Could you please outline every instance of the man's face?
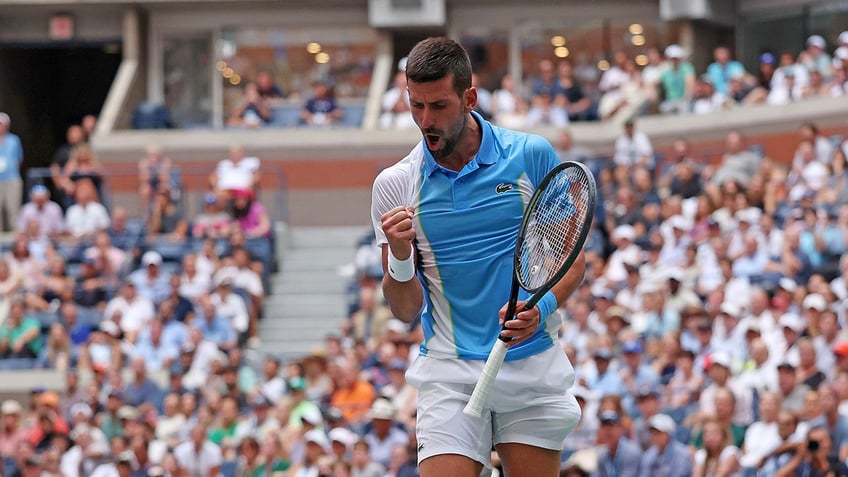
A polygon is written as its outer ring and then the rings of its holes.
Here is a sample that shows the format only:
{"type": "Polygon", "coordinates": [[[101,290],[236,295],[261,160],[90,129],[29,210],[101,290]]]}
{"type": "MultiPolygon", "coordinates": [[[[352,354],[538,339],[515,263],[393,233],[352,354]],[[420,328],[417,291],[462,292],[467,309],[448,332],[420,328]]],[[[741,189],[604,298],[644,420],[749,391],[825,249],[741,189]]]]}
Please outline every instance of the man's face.
{"type": "Polygon", "coordinates": [[[476,90],[469,89],[460,97],[453,88],[453,75],[449,75],[439,80],[421,83],[410,81],[407,86],[413,119],[424,136],[425,142],[436,159],[443,159],[453,153],[459,141],[467,119],[467,115],[476,104],[476,90]]]}

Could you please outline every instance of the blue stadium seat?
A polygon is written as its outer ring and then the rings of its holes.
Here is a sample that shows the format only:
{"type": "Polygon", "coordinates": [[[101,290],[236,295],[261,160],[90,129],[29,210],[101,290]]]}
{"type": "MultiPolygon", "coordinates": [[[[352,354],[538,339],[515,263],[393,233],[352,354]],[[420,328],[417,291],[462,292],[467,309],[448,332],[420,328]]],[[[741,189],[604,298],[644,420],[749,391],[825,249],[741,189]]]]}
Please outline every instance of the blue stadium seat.
{"type": "Polygon", "coordinates": [[[344,105],[343,108],[344,113],[342,121],[340,125],[344,127],[352,127],[356,128],[361,127],[365,112],[365,104],[363,103],[344,105]]]}
{"type": "Polygon", "coordinates": [[[27,315],[38,320],[40,322],[42,330],[48,330],[51,326],[59,321],[59,317],[57,313],[53,312],[53,313],[46,311],[29,311],[27,315]]]}
{"type": "Polygon", "coordinates": [[[154,250],[160,254],[165,262],[175,262],[180,263],[185,255],[191,252],[190,244],[186,241],[173,241],[162,239],[157,239],[149,244],[148,242],[147,249],[150,250],[154,250]]]}
{"type": "Polygon", "coordinates": [[[0,359],[0,370],[27,370],[35,368],[36,364],[36,360],[29,358],[7,358],[3,359],[0,359]]]}
{"type": "Polygon", "coordinates": [[[237,461],[225,461],[221,466],[220,471],[220,475],[223,477],[235,477],[238,463],[237,461]]]}
{"type": "Polygon", "coordinates": [[[93,328],[97,328],[102,320],[102,312],[96,308],[82,307],[78,307],[77,312],[77,319],[78,323],[87,325],[93,328]]]}

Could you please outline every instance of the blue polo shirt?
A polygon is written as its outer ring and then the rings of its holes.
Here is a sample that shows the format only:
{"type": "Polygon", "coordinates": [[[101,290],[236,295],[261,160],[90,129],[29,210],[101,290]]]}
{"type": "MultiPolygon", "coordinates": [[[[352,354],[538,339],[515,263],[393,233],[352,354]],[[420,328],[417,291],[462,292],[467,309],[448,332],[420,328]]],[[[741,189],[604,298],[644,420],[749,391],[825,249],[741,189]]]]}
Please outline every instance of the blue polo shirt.
{"type": "Polygon", "coordinates": [[[13,133],[7,132],[3,138],[0,138],[0,182],[8,182],[21,179],[20,172],[20,166],[23,159],[23,149],[19,137],[13,133]]]}
{"type": "MultiPolygon", "coordinates": [[[[516,238],[524,210],[536,187],[548,172],[560,163],[556,152],[547,140],[539,136],[496,127],[472,112],[481,127],[482,139],[477,155],[458,172],[439,166],[422,140],[402,161],[382,171],[375,181],[373,192],[372,219],[379,245],[387,242],[380,225],[380,215],[398,205],[412,205],[415,209],[416,246],[418,255],[418,277],[424,288],[424,306],[421,318],[424,336],[420,354],[440,357],[484,360],[499,335],[498,311],[509,299],[513,270],[513,260],[516,238]]],[[[548,349],[555,343],[560,320],[555,313],[531,338],[509,350],[506,360],[522,359],[548,349]]],[[[522,291],[520,300],[529,295],[522,291]]]]}

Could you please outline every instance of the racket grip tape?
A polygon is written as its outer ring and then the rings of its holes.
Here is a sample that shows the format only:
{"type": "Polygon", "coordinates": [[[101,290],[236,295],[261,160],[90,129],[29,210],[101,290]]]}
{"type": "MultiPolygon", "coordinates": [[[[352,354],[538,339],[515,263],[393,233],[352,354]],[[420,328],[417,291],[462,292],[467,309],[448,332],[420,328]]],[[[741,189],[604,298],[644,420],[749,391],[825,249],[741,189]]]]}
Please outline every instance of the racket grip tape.
{"type": "Polygon", "coordinates": [[[495,344],[483,368],[481,375],[476,384],[469,401],[462,412],[467,416],[477,418],[482,415],[483,408],[487,402],[490,391],[498,372],[504,361],[507,350],[506,344],[500,339],[495,341],[495,344]]]}

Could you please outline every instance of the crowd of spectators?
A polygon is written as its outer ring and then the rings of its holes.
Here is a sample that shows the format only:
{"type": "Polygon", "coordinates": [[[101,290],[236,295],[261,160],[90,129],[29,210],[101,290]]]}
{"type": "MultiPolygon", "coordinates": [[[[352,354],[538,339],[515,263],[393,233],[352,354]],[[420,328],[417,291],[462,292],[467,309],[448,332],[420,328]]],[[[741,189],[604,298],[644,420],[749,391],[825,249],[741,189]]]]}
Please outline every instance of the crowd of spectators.
{"type": "MultiPolygon", "coordinates": [[[[61,369],[67,378],[62,392],[37,388],[26,398],[0,404],[2,475],[86,476],[416,476],[415,391],[403,377],[423,337],[418,323],[406,324],[394,318],[381,297],[381,257],[370,234],[357,247],[348,319],[308,356],[288,361],[258,352],[257,320],[261,318],[272,258],[272,228],[260,198],[260,161],[235,144],[210,173],[201,211],[187,212],[178,169],[160,147],[151,146],[138,164],[139,214],[109,204],[108,176],[87,144],[88,131],[72,125],[44,181],[33,184],[13,223],[15,237],[0,261],[0,369],[61,369]]],[[[821,135],[813,124],[803,125],[794,158],[785,164],[764,156],[737,132],[729,133],[721,160],[704,163],[681,138],[665,156],[659,155],[634,121],[627,121],[610,158],[574,146],[569,130],[563,129],[558,148],[562,159],[589,162],[602,195],[587,246],[587,278],[559,312],[564,316],[559,342],[575,366],[575,392],[584,416],[563,446],[563,475],[716,476],[848,474],[848,286],[848,141],[821,135]]],[[[564,127],[569,121],[592,118],[599,104],[578,95],[570,64],[544,64],[545,77],[559,77],[556,88],[540,79],[540,89],[567,90],[562,99],[509,102],[514,83],[509,77],[482,103],[492,117],[518,122],[531,118],[564,127]]],[[[392,128],[405,118],[403,75],[399,74],[382,123],[392,128]]],[[[642,75],[662,78],[679,53],[672,48],[665,61],[657,50],[642,75]]],[[[686,102],[658,92],[651,104],[669,114],[686,110],[686,102]]],[[[9,135],[10,119],[0,113],[0,132],[9,135]]],[[[263,109],[245,105],[249,122],[263,109]]],[[[257,96],[269,88],[257,79],[257,96]]]]}
{"type": "MultiPolygon", "coordinates": [[[[539,61],[535,71],[526,72],[525,91],[518,90],[512,77],[505,74],[491,92],[478,82],[478,111],[485,117],[506,127],[519,128],[546,125],[562,128],[575,121],[605,120],[614,116],[629,117],[650,114],[706,114],[756,104],[779,105],[815,97],[838,97],[848,94],[848,30],[839,35],[836,48],[829,54],[826,41],[821,35],[811,35],[801,51],[763,52],[758,57],[758,71],[747,71],[742,63],[732,58],[731,50],[724,45],[713,49],[713,61],[702,71],[697,71],[688,58],[688,52],[676,43],[663,48],[651,47],[637,60],[618,50],[603,72],[595,66],[574,67],[569,59],[539,61]]],[[[408,107],[399,91],[405,91],[405,78],[398,74],[383,98],[381,128],[411,128],[415,125],[406,120],[408,107]]]]}

